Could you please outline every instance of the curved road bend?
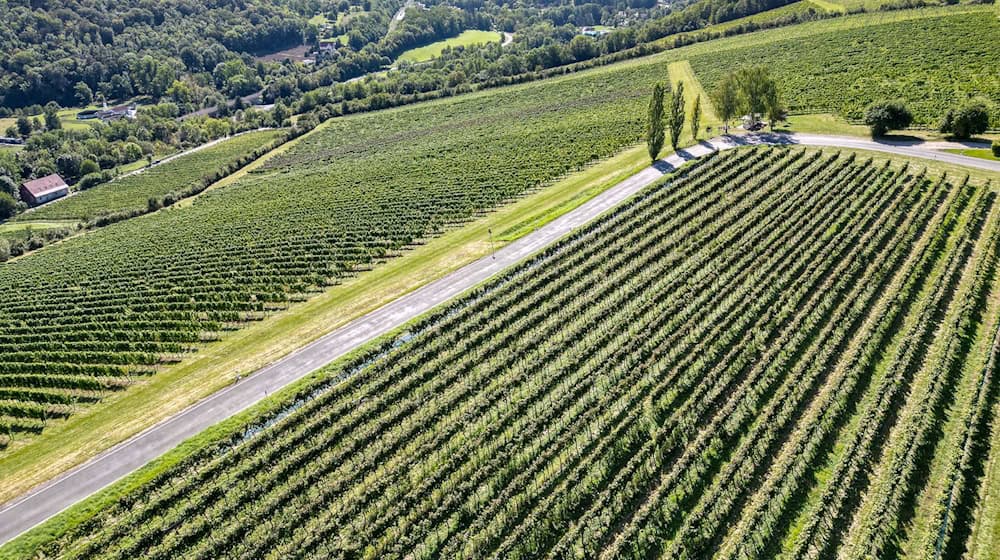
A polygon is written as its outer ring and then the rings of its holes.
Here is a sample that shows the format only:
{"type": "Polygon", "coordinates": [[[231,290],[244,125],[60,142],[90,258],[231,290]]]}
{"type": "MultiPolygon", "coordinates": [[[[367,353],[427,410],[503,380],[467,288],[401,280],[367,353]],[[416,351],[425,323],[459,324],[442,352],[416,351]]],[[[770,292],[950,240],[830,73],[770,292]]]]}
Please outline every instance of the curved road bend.
{"type": "Polygon", "coordinates": [[[926,148],[879,143],[869,140],[831,136],[758,134],[744,137],[722,137],[700,143],[658,162],[612,187],[575,209],[516,241],[496,251],[495,258],[487,256],[401,297],[341,327],[242,380],[221,390],[166,420],[100,454],[82,465],[68,471],[0,508],[0,544],[8,541],[144,465],[202,430],[254,405],[268,395],[324,366],[334,360],[470,289],[500,271],[528,257],[617,205],[663,175],[692,160],[711,152],[743,145],[766,144],[828,146],[873,150],[915,157],[932,159],[1000,172],[1000,162],[942,153],[926,148]]]}

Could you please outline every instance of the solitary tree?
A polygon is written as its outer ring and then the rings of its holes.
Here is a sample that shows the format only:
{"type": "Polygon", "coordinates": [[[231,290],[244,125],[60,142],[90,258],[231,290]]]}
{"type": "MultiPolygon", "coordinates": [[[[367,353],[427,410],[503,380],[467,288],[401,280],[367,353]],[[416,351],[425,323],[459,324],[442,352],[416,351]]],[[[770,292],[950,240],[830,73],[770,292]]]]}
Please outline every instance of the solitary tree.
{"type": "Polygon", "coordinates": [[[678,82],[676,89],[671,96],[671,102],[669,112],[667,116],[667,124],[670,135],[671,146],[676,150],[679,144],[685,121],[685,108],[684,89],[683,82],[678,82]]]}
{"type": "Polygon", "coordinates": [[[691,119],[691,128],[692,136],[694,140],[698,139],[701,115],[702,111],[701,107],[700,94],[697,94],[694,103],[691,119]]]}
{"type": "Polygon", "coordinates": [[[81,81],[75,84],[74,89],[74,95],[80,105],[85,107],[90,105],[93,101],[93,92],[89,85],[81,81]]]}
{"type": "Polygon", "coordinates": [[[45,126],[47,130],[52,130],[61,129],[62,127],[61,121],[58,115],[57,110],[47,108],[44,113],[45,122],[45,126]]]}
{"type": "Polygon", "coordinates": [[[0,193],[0,219],[6,219],[14,215],[17,210],[17,202],[13,197],[6,193],[0,193]]]}
{"type": "Polygon", "coordinates": [[[723,123],[724,133],[728,134],[729,123],[731,119],[735,117],[739,109],[739,97],[737,84],[732,74],[724,77],[714,92],[713,101],[716,111],[723,123]]]}
{"type": "Polygon", "coordinates": [[[771,79],[764,97],[765,113],[769,123],[769,128],[773,130],[776,122],[786,119],[786,111],[781,102],[780,95],[778,91],[776,83],[771,79]]]}
{"type": "Polygon", "coordinates": [[[950,109],[946,114],[940,126],[941,132],[948,133],[957,138],[967,139],[976,134],[981,134],[989,128],[989,112],[984,101],[971,101],[956,109],[950,109]]]}
{"type": "Polygon", "coordinates": [[[655,84],[653,91],[652,98],[650,102],[648,119],[647,138],[648,153],[652,161],[656,161],[659,153],[662,149],[664,142],[664,109],[663,105],[664,97],[664,92],[662,84],[655,84]]]}
{"type": "Polygon", "coordinates": [[[871,133],[873,137],[877,137],[885,135],[888,131],[904,129],[912,123],[912,115],[905,105],[901,101],[883,102],[872,103],[867,109],[865,115],[865,124],[870,127],[871,133]]]}
{"type": "Polygon", "coordinates": [[[759,65],[739,68],[735,73],[734,78],[738,85],[741,103],[753,123],[757,123],[757,116],[765,114],[767,107],[767,98],[770,91],[774,89],[774,83],[767,68],[759,65]]]}
{"type": "Polygon", "coordinates": [[[32,123],[27,116],[21,115],[16,120],[16,125],[18,133],[21,137],[26,137],[30,135],[33,129],[32,123]]]}

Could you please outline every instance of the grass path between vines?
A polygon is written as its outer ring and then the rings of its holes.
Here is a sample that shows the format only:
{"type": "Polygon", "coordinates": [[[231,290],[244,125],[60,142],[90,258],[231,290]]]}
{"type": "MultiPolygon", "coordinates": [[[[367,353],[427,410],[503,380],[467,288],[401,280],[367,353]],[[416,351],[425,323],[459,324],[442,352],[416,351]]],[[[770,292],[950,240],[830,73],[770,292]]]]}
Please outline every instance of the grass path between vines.
{"type": "MultiPolygon", "coordinates": [[[[846,540],[848,546],[859,546],[859,525],[868,516],[873,515],[872,499],[877,492],[893,483],[896,475],[889,468],[903,451],[894,444],[906,438],[907,432],[920,417],[920,402],[928,397],[931,381],[931,371],[943,357],[955,319],[963,310],[956,304],[971,289],[975,269],[981,258],[988,252],[986,248],[989,224],[997,217],[995,208],[989,215],[972,253],[962,270],[959,283],[955,286],[952,300],[937,326],[927,352],[914,375],[907,395],[901,403],[897,422],[891,428],[883,450],[871,465],[872,480],[855,515],[846,540]]],[[[927,530],[926,510],[933,505],[928,497],[934,495],[948,482],[935,475],[932,467],[927,483],[917,491],[925,495],[916,497],[913,518],[905,525],[899,527],[899,537],[904,558],[919,558],[915,546],[919,545],[923,532],[927,530]]],[[[964,393],[959,390],[971,380],[985,362],[985,351],[977,343],[971,346],[981,350],[966,360],[955,380],[956,396],[964,393]]],[[[942,436],[952,433],[958,428],[947,429],[957,419],[965,418],[960,399],[954,398],[947,410],[943,411],[942,436]]],[[[942,449],[947,447],[949,439],[944,437],[936,440],[935,453],[938,462],[942,462],[942,449]]],[[[982,336],[984,326],[980,323],[976,327],[976,341],[982,336]]]]}
{"type": "MultiPolygon", "coordinates": [[[[940,442],[931,460],[928,481],[915,500],[913,520],[906,529],[906,538],[902,544],[902,557],[907,558],[918,558],[919,551],[918,546],[932,534],[936,534],[941,529],[935,515],[937,502],[945,499],[951,482],[946,477],[947,462],[961,445],[956,434],[960,433],[969,414],[978,381],[977,376],[985,366],[992,341],[991,333],[996,329],[996,321],[1000,319],[1000,276],[994,279],[988,299],[983,323],[978,324],[971,358],[962,369],[953,401],[946,410],[946,419],[943,423],[940,442]]],[[[988,223],[995,222],[1000,211],[995,208],[988,223]]],[[[978,253],[982,254],[981,247],[978,253]]]]}
{"type": "Polygon", "coordinates": [[[237,331],[225,333],[222,340],[205,346],[179,364],[167,368],[121,393],[108,396],[99,406],[90,407],[64,421],[54,421],[42,434],[20,446],[16,440],[0,460],[0,503],[7,502],[41,483],[157,423],[233,382],[239,375],[247,375],[352,320],[491,252],[490,233],[492,229],[496,248],[517,239],[582,204],[603,191],[647,166],[645,146],[640,144],[535,191],[513,203],[433,239],[303,302],[237,331]]]}
{"type": "MultiPolygon", "coordinates": [[[[797,510],[787,531],[781,538],[781,557],[787,557],[807,520],[809,514],[817,505],[836,466],[840,462],[853,435],[860,427],[861,412],[868,408],[878,396],[876,389],[880,386],[906,335],[916,323],[922,307],[927,302],[936,280],[944,271],[946,259],[939,255],[925,281],[913,298],[913,302],[886,346],[882,350],[870,377],[861,390],[861,397],[855,405],[850,417],[838,432],[832,450],[820,461],[810,481],[811,487],[797,510]]],[[[913,267],[920,252],[931,240],[938,228],[930,227],[925,230],[920,240],[896,275],[889,289],[878,304],[878,308],[884,307],[901,289],[905,272],[913,267]]],[[[963,213],[948,238],[941,255],[945,255],[955,247],[956,239],[955,230],[960,231],[968,216],[963,213]]],[[[931,223],[940,224],[948,208],[948,204],[942,204],[931,223]]],[[[820,411],[810,410],[802,416],[817,415],[820,411]]],[[[867,322],[879,314],[872,313],[867,322]]],[[[825,387],[823,391],[830,391],[829,387],[825,387]]],[[[841,367],[834,374],[839,375],[841,367]]]]}

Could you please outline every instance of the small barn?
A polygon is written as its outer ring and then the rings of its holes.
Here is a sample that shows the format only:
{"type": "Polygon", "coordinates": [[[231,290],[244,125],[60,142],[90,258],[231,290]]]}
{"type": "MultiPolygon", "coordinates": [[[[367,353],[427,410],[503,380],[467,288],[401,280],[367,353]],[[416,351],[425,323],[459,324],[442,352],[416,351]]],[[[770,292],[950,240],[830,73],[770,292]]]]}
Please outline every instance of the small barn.
{"type": "Polygon", "coordinates": [[[21,199],[32,207],[41,204],[66,196],[70,190],[65,182],[58,174],[53,174],[48,176],[23,183],[20,189],[21,199]]]}

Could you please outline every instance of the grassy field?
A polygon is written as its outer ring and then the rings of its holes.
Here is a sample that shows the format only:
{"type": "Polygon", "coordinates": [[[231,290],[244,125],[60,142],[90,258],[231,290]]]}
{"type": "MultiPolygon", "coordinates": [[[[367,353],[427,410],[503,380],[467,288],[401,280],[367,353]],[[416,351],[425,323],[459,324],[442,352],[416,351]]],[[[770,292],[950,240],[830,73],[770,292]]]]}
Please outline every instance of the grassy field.
{"type": "Polygon", "coordinates": [[[992,150],[988,149],[949,149],[948,152],[971,157],[994,161],[998,161],[1000,159],[993,155],[992,150]]]}
{"type": "MultiPolygon", "coordinates": [[[[67,129],[85,129],[94,123],[100,121],[81,121],[76,118],[76,114],[85,108],[66,108],[58,111],[58,115],[63,127],[67,129]]],[[[3,134],[7,128],[16,124],[16,117],[5,117],[0,119],[0,134],[3,134]]],[[[84,109],[99,109],[100,107],[92,105],[84,109]]],[[[31,116],[31,118],[40,117],[41,119],[41,114],[31,116]]]]}
{"type": "Polygon", "coordinates": [[[16,222],[0,223],[0,239],[4,239],[10,241],[18,241],[27,239],[35,232],[40,232],[48,230],[63,228],[75,228],[77,224],[75,221],[50,221],[48,222],[28,222],[24,223],[16,222]]]}
{"type": "Polygon", "coordinates": [[[495,42],[502,40],[502,34],[498,32],[477,30],[465,30],[458,36],[406,51],[398,57],[398,61],[411,62],[422,62],[438,57],[445,48],[450,48],[495,42]]]}
{"type": "Polygon", "coordinates": [[[971,431],[989,425],[991,400],[973,389],[991,374],[986,365],[998,348],[1000,219],[993,191],[865,157],[798,149],[750,149],[709,157],[683,176],[649,190],[533,259],[382,343],[379,349],[330,367],[295,390],[189,444],[189,456],[173,454],[116,489],[126,500],[107,494],[4,550],[27,554],[45,541],[46,556],[131,558],[164,556],[337,557],[361,550],[370,557],[401,558],[412,551],[448,557],[475,550],[475,556],[707,557],[798,555],[808,547],[830,555],[886,557],[896,539],[909,558],[925,558],[939,543],[960,549],[977,520],[941,510],[942,494],[975,506],[979,483],[949,484],[982,466],[986,454],[961,462],[971,431]],[[853,488],[861,500],[847,502],[841,488],[853,488]],[[327,381],[359,368],[344,384],[327,381]],[[910,518],[929,530],[903,530],[910,518]],[[100,509],[91,522],[70,527],[100,509]]]}

